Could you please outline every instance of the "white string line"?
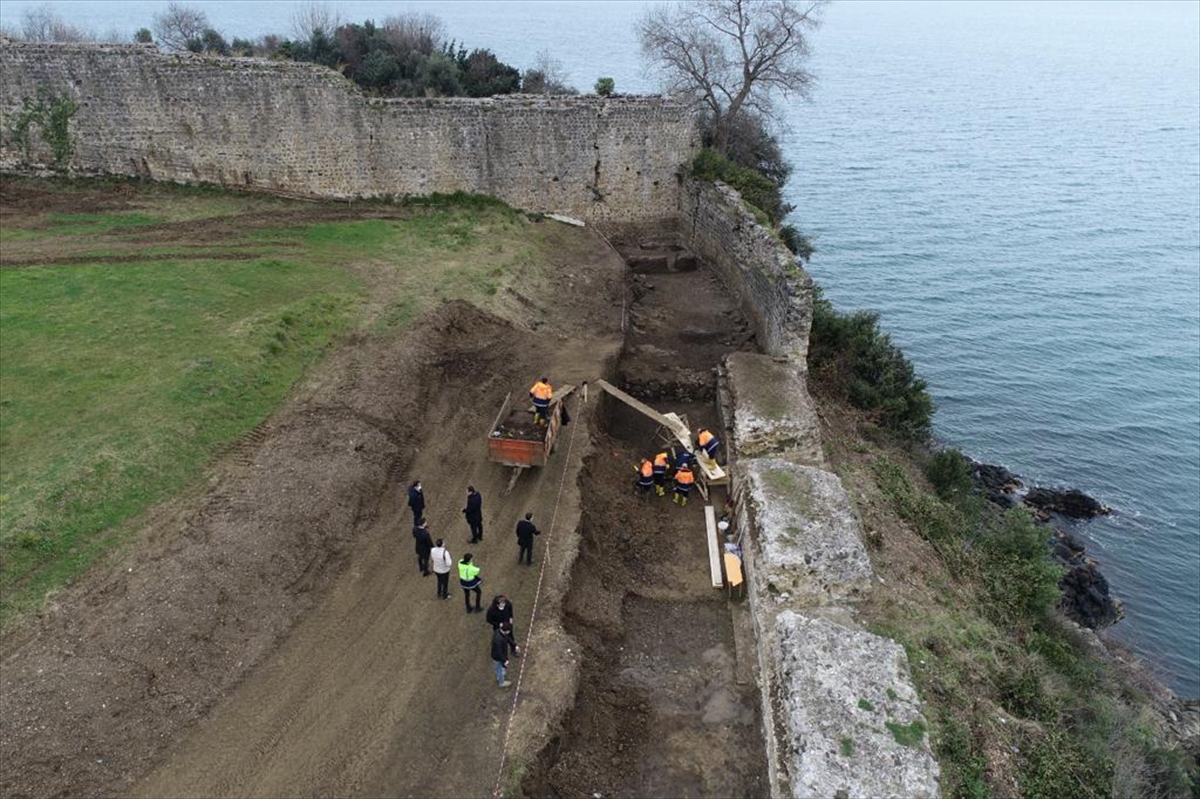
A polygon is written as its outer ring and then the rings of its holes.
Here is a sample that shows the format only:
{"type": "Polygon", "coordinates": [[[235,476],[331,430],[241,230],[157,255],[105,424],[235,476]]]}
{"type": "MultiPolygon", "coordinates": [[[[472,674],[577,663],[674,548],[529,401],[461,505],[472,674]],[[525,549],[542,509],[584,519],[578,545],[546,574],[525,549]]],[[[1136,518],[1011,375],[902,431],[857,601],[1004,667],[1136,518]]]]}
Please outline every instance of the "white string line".
{"type": "MultiPolygon", "coordinates": [[[[530,644],[532,637],[546,567],[550,559],[550,548],[562,495],[573,449],[574,434],[579,424],[578,420],[569,435],[568,447],[553,511],[548,535],[544,548],[526,639],[526,645],[522,652],[512,704],[505,732],[495,786],[493,792],[493,797],[500,797],[509,740],[519,698],[525,666],[528,661],[530,644]]],[[[585,384],[583,404],[586,404],[586,386],[585,384]]]]}

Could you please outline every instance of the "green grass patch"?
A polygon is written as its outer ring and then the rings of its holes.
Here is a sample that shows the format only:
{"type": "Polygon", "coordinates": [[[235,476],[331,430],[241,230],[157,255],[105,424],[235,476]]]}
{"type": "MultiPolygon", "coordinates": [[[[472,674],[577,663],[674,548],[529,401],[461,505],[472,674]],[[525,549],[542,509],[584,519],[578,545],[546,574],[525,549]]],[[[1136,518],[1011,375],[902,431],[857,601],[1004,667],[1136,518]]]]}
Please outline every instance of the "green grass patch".
{"type": "Polygon", "coordinates": [[[846,738],[840,738],[840,750],[843,757],[851,757],[854,753],[855,749],[853,740],[846,738]]]}
{"type": "Polygon", "coordinates": [[[868,700],[864,698],[860,698],[857,703],[858,708],[868,712],[874,712],[875,708],[873,703],[868,700]]]}
{"type": "Polygon", "coordinates": [[[0,380],[0,460],[3,464],[0,495],[1,618],[37,599],[87,566],[108,539],[99,536],[180,490],[215,452],[265,419],[307,366],[352,319],[358,282],[345,272],[310,264],[268,259],[248,262],[188,261],[7,271],[0,273],[3,370],[0,380]]]}
{"type": "Polygon", "coordinates": [[[895,740],[901,745],[912,748],[918,747],[924,738],[926,728],[920,719],[916,719],[907,725],[889,721],[885,722],[885,726],[892,734],[895,740]]]}

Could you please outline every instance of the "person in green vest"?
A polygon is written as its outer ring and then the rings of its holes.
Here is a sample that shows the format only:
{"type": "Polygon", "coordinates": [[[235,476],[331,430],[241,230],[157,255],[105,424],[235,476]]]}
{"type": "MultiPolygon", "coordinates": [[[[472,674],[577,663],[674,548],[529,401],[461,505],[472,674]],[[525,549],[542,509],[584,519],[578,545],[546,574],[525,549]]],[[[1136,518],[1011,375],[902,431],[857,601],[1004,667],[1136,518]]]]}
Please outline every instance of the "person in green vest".
{"type": "Polygon", "coordinates": [[[481,601],[481,587],[482,580],[480,576],[481,569],[473,561],[473,553],[466,553],[458,564],[460,584],[463,590],[467,613],[482,612],[481,601]],[[475,607],[471,607],[471,594],[473,590],[475,598],[475,607]]]}

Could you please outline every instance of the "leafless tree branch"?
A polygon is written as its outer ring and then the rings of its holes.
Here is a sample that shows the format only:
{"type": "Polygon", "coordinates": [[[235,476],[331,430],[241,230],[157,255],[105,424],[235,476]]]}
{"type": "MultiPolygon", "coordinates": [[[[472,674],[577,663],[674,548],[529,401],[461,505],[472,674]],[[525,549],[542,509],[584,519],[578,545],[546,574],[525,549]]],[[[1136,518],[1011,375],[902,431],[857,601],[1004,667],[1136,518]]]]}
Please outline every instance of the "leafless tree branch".
{"type": "Polygon", "coordinates": [[[709,116],[715,128],[715,147],[723,153],[732,124],[743,110],[769,116],[775,94],[807,96],[814,79],[805,66],[810,52],[806,35],[820,25],[820,13],[827,0],[810,0],[801,4],[795,0],[697,0],[649,9],[638,23],[638,34],[644,59],[663,74],[666,91],[686,96],[709,116]]]}

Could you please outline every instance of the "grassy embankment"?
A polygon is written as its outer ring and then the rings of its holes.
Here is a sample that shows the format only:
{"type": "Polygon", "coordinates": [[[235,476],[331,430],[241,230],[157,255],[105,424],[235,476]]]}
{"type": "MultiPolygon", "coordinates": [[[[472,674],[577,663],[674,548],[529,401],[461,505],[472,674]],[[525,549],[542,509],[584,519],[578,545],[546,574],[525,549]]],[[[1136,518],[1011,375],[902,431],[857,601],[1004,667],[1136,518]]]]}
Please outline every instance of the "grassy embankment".
{"type": "Polygon", "coordinates": [[[0,239],[0,386],[0,628],[6,628],[53,590],[76,577],[100,556],[127,539],[144,511],[193,485],[208,462],[270,415],[300,376],[348,331],[388,336],[443,298],[463,298],[487,307],[510,281],[534,279],[545,259],[545,234],[511,209],[480,197],[438,201],[424,208],[360,203],[352,219],[345,205],[317,205],[213,190],[103,183],[28,183],[6,178],[23,196],[5,203],[0,239]]]}
{"type": "Polygon", "coordinates": [[[923,385],[901,353],[880,333],[873,315],[838,315],[819,295],[814,315],[810,384],[822,415],[827,454],[858,508],[875,571],[881,580],[861,609],[861,618],[872,630],[904,645],[930,725],[929,736],[943,773],[945,797],[1197,797],[1195,754],[1181,751],[1154,706],[1162,699],[1143,675],[1106,656],[1089,633],[1081,632],[1057,614],[1059,568],[1048,560],[1048,531],[1023,511],[1000,512],[975,493],[964,458],[953,451],[934,456],[920,445],[933,409],[923,385]]]}

